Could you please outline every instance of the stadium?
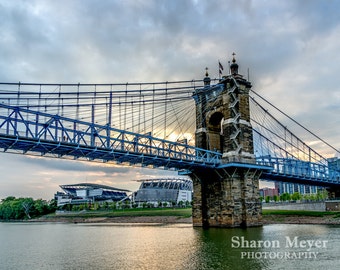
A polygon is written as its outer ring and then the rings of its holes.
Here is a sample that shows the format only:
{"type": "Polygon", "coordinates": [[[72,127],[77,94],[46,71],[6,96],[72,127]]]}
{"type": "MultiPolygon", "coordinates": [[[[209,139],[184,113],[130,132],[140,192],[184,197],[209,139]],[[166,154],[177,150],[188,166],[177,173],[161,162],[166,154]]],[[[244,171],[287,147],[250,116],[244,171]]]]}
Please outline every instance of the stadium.
{"type": "Polygon", "coordinates": [[[110,202],[117,201],[121,201],[128,198],[127,192],[129,192],[129,190],[120,189],[109,186],[97,184],[89,183],[81,183],[77,184],[65,185],[60,185],[60,188],[65,192],[58,192],[55,194],[55,198],[57,201],[57,206],[62,206],[68,204],[76,205],[77,204],[82,204],[87,202],[89,203],[97,201],[105,201],[110,202]]]}
{"type": "Polygon", "coordinates": [[[157,206],[159,202],[166,202],[170,205],[173,203],[179,204],[181,202],[187,203],[187,202],[191,203],[192,199],[193,186],[191,179],[181,178],[162,178],[160,179],[150,179],[138,180],[141,184],[138,191],[133,194],[133,201],[136,203],[142,203],[144,202],[153,204],[157,206]]]}

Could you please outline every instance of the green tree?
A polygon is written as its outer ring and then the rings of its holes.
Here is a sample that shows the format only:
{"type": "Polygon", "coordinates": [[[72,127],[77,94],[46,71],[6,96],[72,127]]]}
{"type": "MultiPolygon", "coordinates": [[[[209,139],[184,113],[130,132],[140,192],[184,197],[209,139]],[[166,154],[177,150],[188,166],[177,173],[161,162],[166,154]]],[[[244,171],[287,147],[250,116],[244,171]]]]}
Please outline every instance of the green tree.
{"type": "Polygon", "coordinates": [[[102,206],[106,211],[109,207],[109,205],[107,201],[105,201],[102,205],[102,206]]]}
{"type": "Polygon", "coordinates": [[[31,219],[31,217],[30,213],[33,212],[34,208],[34,202],[32,198],[28,198],[24,199],[19,199],[21,202],[21,204],[24,210],[25,215],[30,219],[31,219]]]}
{"type": "Polygon", "coordinates": [[[175,201],[171,201],[171,204],[174,209],[176,205],[176,202],[175,201]]]}
{"type": "Polygon", "coordinates": [[[131,208],[130,205],[130,201],[129,200],[125,200],[124,203],[124,209],[130,209],[131,208]]]}
{"type": "Polygon", "coordinates": [[[11,196],[2,200],[0,204],[0,219],[3,220],[21,219],[37,217],[55,211],[55,207],[46,201],[41,199],[35,200],[31,198],[16,198],[11,196]]]}
{"type": "Polygon", "coordinates": [[[109,207],[111,208],[109,209],[115,210],[116,208],[116,202],[111,202],[109,207]]]}
{"type": "Polygon", "coordinates": [[[49,204],[46,200],[40,199],[33,201],[33,210],[34,215],[38,215],[38,216],[42,215],[47,214],[50,212],[50,208],[49,204]]]}
{"type": "Polygon", "coordinates": [[[285,202],[286,201],[290,201],[291,197],[289,193],[284,193],[280,195],[280,200],[285,202]]]}
{"type": "Polygon", "coordinates": [[[320,201],[326,200],[328,197],[328,193],[326,189],[321,189],[323,190],[318,190],[316,195],[316,199],[320,201]]]}
{"type": "Polygon", "coordinates": [[[161,208],[162,206],[162,202],[160,201],[158,201],[158,207],[161,208]]]}
{"type": "Polygon", "coordinates": [[[122,209],[122,202],[120,200],[118,203],[118,208],[116,209],[122,209]]]}
{"type": "Polygon", "coordinates": [[[315,194],[310,194],[310,198],[312,201],[316,201],[317,199],[317,195],[315,194]]]}
{"type": "Polygon", "coordinates": [[[14,200],[17,199],[13,196],[10,196],[6,198],[1,201],[3,203],[9,202],[14,200]]]}
{"type": "Polygon", "coordinates": [[[95,211],[99,209],[100,207],[99,203],[98,202],[94,202],[96,203],[93,203],[93,210],[95,211]]]}
{"type": "Polygon", "coordinates": [[[57,200],[53,199],[49,201],[48,204],[48,213],[51,213],[56,211],[57,209],[57,200]]]}
{"type": "Polygon", "coordinates": [[[302,199],[308,202],[311,201],[311,197],[310,194],[304,194],[302,197],[302,199]]]}
{"type": "Polygon", "coordinates": [[[294,192],[291,197],[292,200],[295,201],[301,200],[302,197],[300,193],[298,192],[294,192]]]}

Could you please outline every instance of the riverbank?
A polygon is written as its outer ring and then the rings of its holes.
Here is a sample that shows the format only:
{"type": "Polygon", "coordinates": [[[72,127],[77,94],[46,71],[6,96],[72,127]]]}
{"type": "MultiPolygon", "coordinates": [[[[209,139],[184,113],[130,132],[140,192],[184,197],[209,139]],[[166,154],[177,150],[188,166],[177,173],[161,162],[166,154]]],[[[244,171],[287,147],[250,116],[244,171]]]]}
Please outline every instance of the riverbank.
{"type": "Polygon", "coordinates": [[[321,217],[309,216],[284,215],[267,215],[263,216],[263,223],[264,225],[269,224],[317,224],[322,225],[320,224],[327,225],[340,225],[340,218],[333,216],[325,216],[321,217]]]}
{"type": "MultiPolygon", "coordinates": [[[[35,219],[30,220],[30,222],[50,222],[73,223],[128,223],[161,224],[171,224],[175,223],[192,224],[191,209],[149,209],[151,210],[135,211],[126,211],[104,212],[101,211],[95,212],[68,213],[56,215],[48,215],[35,219]]],[[[336,225],[340,225],[340,213],[334,212],[295,211],[273,210],[263,210],[263,224],[315,224],[336,225]]]]}
{"type": "MultiPolygon", "coordinates": [[[[28,222],[50,222],[73,223],[116,223],[120,224],[125,223],[132,223],[155,224],[176,224],[174,223],[192,224],[192,218],[183,218],[172,216],[165,217],[161,216],[144,217],[107,217],[95,218],[97,217],[89,218],[74,217],[70,218],[59,217],[53,218],[46,218],[42,217],[38,219],[31,220],[28,222]]],[[[295,216],[294,216],[274,215],[263,216],[263,225],[274,224],[313,224],[336,225],[340,225],[340,219],[328,216],[326,217],[295,216]]]]}
{"type": "Polygon", "coordinates": [[[119,224],[126,223],[132,223],[155,224],[172,224],[177,223],[192,224],[192,218],[190,217],[184,218],[186,217],[168,216],[121,216],[117,217],[90,217],[86,218],[80,217],[43,217],[29,221],[32,222],[51,222],[74,223],[121,223],[119,224]]]}

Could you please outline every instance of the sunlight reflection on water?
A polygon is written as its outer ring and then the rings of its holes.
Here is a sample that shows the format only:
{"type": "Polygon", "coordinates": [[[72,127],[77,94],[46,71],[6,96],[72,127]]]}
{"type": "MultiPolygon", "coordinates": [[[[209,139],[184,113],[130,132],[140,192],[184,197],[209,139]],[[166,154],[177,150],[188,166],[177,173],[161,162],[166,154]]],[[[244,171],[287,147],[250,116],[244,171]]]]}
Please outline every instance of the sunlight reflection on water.
{"type": "Polygon", "coordinates": [[[340,227],[317,225],[271,225],[243,230],[239,229],[214,229],[204,230],[200,228],[194,228],[189,224],[175,224],[171,225],[151,224],[79,224],[27,223],[0,223],[0,269],[151,269],[189,269],[269,269],[337,269],[340,262],[337,252],[340,248],[340,227]],[[282,244],[279,249],[274,249],[275,252],[290,252],[305,251],[303,248],[288,248],[284,246],[285,238],[298,236],[300,240],[314,239],[327,240],[327,248],[321,249],[314,248],[313,251],[318,251],[318,259],[301,259],[297,260],[285,259],[241,258],[241,252],[269,252],[274,250],[267,248],[232,248],[231,242],[232,236],[243,237],[249,240],[278,241],[282,244]]]}

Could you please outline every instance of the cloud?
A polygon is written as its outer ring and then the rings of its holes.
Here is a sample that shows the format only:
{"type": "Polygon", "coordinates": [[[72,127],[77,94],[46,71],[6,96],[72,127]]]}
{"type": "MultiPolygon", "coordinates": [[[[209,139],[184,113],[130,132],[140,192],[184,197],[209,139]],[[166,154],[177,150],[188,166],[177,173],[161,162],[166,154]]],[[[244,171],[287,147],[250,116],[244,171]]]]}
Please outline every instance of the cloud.
{"type": "MultiPolygon", "coordinates": [[[[339,3],[335,1],[248,1],[216,0],[208,1],[186,0],[157,0],[96,1],[82,0],[12,1],[0,2],[0,81],[13,82],[71,83],[101,83],[146,82],[201,79],[207,66],[211,77],[218,77],[218,59],[226,67],[234,51],[242,74],[247,75],[248,71],[255,90],[281,109],[334,145],[339,149],[339,107],[340,97],[338,83],[340,34],[340,22],[338,18],[339,3]]],[[[60,184],[87,180],[113,184],[123,188],[129,186],[128,180],[157,175],[147,170],[88,163],[76,161],[72,162],[51,159],[23,157],[16,155],[1,154],[0,159],[3,180],[0,184],[0,197],[9,195],[16,190],[22,194],[40,195],[32,187],[49,187],[49,196],[60,184]],[[12,169],[19,166],[22,173],[12,169]]]]}
{"type": "Polygon", "coordinates": [[[118,166],[114,164],[80,161],[74,161],[52,158],[39,157],[16,154],[0,154],[0,160],[2,165],[1,169],[0,198],[4,198],[11,195],[19,197],[31,196],[36,198],[51,199],[56,191],[60,190],[59,185],[66,184],[72,184],[84,182],[103,184],[133,191],[138,190],[139,184],[136,180],[161,177],[176,177],[177,173],[173,171],[172,172],[161,170],[138,167],[122,166],[118,166]]]}

